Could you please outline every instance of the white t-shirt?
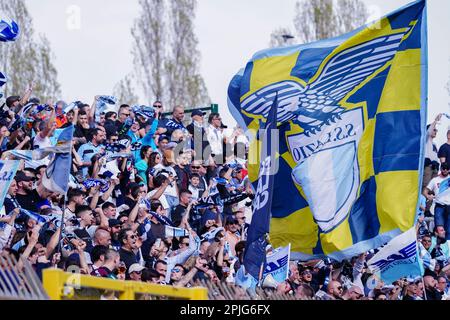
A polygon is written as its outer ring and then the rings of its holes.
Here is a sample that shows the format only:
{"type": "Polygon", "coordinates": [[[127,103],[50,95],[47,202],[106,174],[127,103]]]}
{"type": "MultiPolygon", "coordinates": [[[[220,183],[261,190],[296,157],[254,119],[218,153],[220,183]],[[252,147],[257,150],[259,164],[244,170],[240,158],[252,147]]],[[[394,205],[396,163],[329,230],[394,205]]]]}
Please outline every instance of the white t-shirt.
{"type": "Polygon", "coordinates": [[[435,202],[442,205],[450,205],[450,176],[449,174],[446,178],[441,175],[439,175],[431,180],[426,188],[434,192],[435,196],[435,202]]]}
{"type": "Polygon", "coordinates": [[[434,150],[433,149],[433,139],[431,136],[432,131],[432,126],[430,126],[427,132],[427,136],[425,148],[425,158],[427,158],[433,161],[439,162],[439,160],[437,152],[434,150]]]}
{"type": "Polygon", "coordinates": [[[211,125],[210,125],[207,130],[207,139],[210,144],[212,153],[217,155],[219,154],[223,154],[223,134],[221,130],[215,128],[211,125]]]}
{"type": "MultiPolygon", "coordinates": [[[[165,196],[165,193],[164,193],[159,197],[158,201],[159,200],[164,209],[169,209],[170,207],[168,202],[165,196]]],[[[157,189],[150,191],[147,196],[148,199],[152,199],[150,198],[159,190],[157,189]]]]}
{"type": "MultiPolygon", "coordinates": [[[[161,170],[165,170],[169,172],[174,176],[172,177],[177,177],[176,171],[170,166],[164,166],[164,165],[160,163],[154,167],[155,171],[155,176],[157,173],[158,175],[161,170]]],[[[176,187],[176,183],[174,180],[173,184],[166,187],[164,194],[169,196],[178,197],[177,191],[175,185],[176,187]]],[[[168,177],[167,173],[162,173],[164,174],[168,177]]]]}

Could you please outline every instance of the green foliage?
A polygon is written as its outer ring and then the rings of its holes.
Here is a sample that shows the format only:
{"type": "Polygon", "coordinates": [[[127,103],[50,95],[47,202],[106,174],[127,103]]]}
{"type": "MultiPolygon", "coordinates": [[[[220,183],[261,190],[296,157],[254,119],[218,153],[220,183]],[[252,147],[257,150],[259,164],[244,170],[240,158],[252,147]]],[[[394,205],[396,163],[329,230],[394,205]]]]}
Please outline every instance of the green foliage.
{"type": "Polygon", "coordinates": [[[42,34],[37,41],[34,38],[34,31],[31,18],[23,0],[0,0],[0,11],[16,21],[19,25],[20,29],[20,34],[18,39],[12,43],[2,44],[0,47],[0,69],[5,72],[8,78],[8,82],[5,86],[5,96],[12,95],[20,95],[28,85],[34,82],[34,91],[42,102],[46,102],[49,99],[57,99],[61,95],[60,86],[57,80],[57,71],[52,62],[54,56],[52,55],[49,42],[42,34]]]}

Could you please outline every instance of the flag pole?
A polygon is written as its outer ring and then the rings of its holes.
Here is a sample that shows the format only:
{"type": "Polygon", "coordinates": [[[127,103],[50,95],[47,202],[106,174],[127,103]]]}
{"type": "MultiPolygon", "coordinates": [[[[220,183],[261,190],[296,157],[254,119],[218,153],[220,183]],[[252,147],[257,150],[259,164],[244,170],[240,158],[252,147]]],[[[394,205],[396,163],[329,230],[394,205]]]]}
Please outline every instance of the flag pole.
{"type": "MultiPolygon", "coordinates": [[[[66,186],[64,195],[64,199],[63,210],[61,218],[60,232],[58,246],[59,250],[62,255],[62,246],[63,248],[62,242],[62,238],[63,232],[65,229],[65,212],[67,207],[68,199],[68,187],[66,186]]],[[[72,138],[70,141],[70,147],[69,151],[70,157],[70,163],[69,170],[72,166],[73,160],[72,154],[73,150],[73,129],[72,132],[72,138]]],[[[70,178],[70,170],[69,172],[69,180],[70,178]]],[[[71,126],[74,127],[73,123],[71,126]]],[[[67,181],[68,185],[69,181],[67,181]]]]}
{"type": "Polygon", "coordinates": [[[62,236],[65,226],[65,212],[67,205],[68,200],[67,191],[64,195],[64,200],[62,216],[61,215],[60,233],[58,243],[59,252],[62,254],[62,246],[63,248],[62,241],[62,236]]]}
{"type": "Polygon", "coordinates": [[[423,291],[425,300],[428,300],[427,296],[426,291],[424,280],[424,279],[423,275],[422,277],[423,291]]]}

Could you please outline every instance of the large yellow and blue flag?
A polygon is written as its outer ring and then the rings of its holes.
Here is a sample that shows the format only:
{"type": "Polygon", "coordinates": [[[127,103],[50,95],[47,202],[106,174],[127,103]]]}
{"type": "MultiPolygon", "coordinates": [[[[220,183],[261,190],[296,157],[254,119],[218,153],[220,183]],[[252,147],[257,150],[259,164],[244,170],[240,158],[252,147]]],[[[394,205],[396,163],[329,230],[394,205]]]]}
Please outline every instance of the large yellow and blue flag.
{"type": "MultiPolygon", "coordinates": [[[[341,260],[382,245],[414,225],[422,170],[427,107],[427,39],[426,2],[422,0],[412,3],[374,22],[343,36],[309,44],[278,48],[258,52],[251,60],[232,80],[228,91],[229,109],[241,126],[250,130],[258,130],[263,127],[274,99],[278,95],[279,169],[274,181],[270,238],[275,247],[292,244],[292,259],[306,259],[326,256],[341,260]]],[[[257,184],[259,167],[258,150],[261,142],[255,134],[251,144],[249,175],[251,181],[257,184]]]]}

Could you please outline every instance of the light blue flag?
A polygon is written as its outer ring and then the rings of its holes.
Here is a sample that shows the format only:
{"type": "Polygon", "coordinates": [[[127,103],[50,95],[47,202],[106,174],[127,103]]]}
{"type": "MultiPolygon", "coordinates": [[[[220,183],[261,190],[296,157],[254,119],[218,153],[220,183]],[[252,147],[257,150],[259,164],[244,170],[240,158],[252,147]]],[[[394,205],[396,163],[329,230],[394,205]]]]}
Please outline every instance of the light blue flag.
{"type": "Polygon", "coordinates": [[[8,156],[12,156],[17,159],[22,160],[31,161],[36,160],[38,161],[43,159],[52,154],[57,153],[55,154],[62,153],[67,153],[70,146],[63,144],[58,146],[56,142],[54,147],[49,147],[32,150],[10,150],[5,152],[8,156]]]}
{"type": "Polygon", "coordinates": [[[236,273],[235,278],[235,284],[240,286],[245,289],[250,290],[248,291],[254,292],[258,283],[258,280],[245,270],[245,265],[244,267],[243,263],[236,273]]]}
{"type": "Polygon", "coordinates": [[[4,161],[0,160],[0,208],[2,207],[7,193],[11,183],[14,178],[20,163],[19,161],[15,161],[9,160],[4,161]]]}
{"type": "Polygon", "coordinates": [[[271,254],[267,256],[267,263],[266,268],[264,271],[264,278],[270,274],[276,282],[281,283],[288,278],[289,266],[290,252],[291,244],[285,247],[281,247],[277,249],[271,254]]]}
{"type": "MultiPolygon", "coordinates": [[[[434,272],[437,261],[437,260],[432,258],[430,252],[424,248],[424,247],[420,242],[419,244],[419,256],[422,263],[421,262],[421,266],[425,269],[426,268],[434,272]]],[[[426,272],[425,271],[424,269],[422,273],[426,272]]]]}
{"type": "Polygon", "coordinates": [[[52,220],[52,217],[48,216],[43,216],[37,213],[21,208],[20,212],[31,218],[39,223],[43,224],[52,220]]]}
{"type": "Polygon", "coordinates": [[[66,151],[63,153],[55,153],[48,166],[42,180],[43,185],[49,190],[57,193],[64,194],[67,192],[71,166],[72,162],[72,151],[71,153],[74,127],[72,124],[71,126],[64,129],[59,136],[56,146],[60,150],[66,151]]]}
{"type": "Polygon", "coordinates": [[[117,98],[113,96],[101,95],[97,101],[95,115],[97,120],[98,116],[99,117],[101,112],[104,112],[105,108],[106,110],[107,105],[115,105],[117,102],[117,98]]]}
{"type": "Polygon", "coordinates": [[[393,239],[368,261],[369,269],[381,279],[385,283],[390,284],[403,277],[407,277],[414,278],[423,275],[423,269],[420,261],[415,226],[409,230],[393,239]]]}

